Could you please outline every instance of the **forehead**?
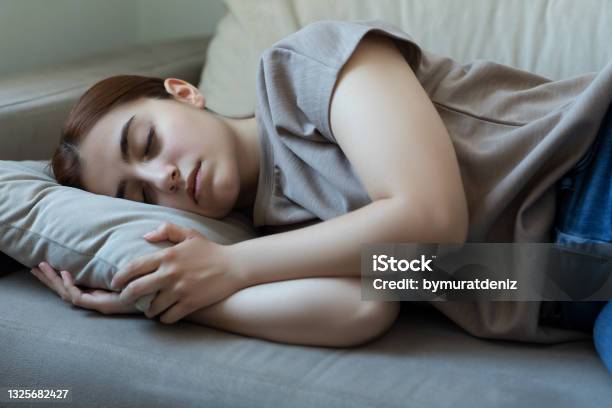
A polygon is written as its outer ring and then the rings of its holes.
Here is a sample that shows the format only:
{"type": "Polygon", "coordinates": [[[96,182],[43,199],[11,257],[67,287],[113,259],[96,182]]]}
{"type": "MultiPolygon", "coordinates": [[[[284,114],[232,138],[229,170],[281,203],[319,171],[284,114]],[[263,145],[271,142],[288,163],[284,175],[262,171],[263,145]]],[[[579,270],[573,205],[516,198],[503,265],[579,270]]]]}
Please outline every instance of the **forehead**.
{"type": "MultiPolygon", "coordinates": [[[[93,193],[114,196],[119,183],[124,177],[125,163],[121,160],[120,143],[121,131],[125,124],[132,116],[142,114],[146,104],[143,99],[123,104],[112,109],[101,117],[84,137],[79,150],[81,156],[83,181],[85,189],[93,193]]],[[[138,124],[134,119],[132,126],[138,124]]]]}

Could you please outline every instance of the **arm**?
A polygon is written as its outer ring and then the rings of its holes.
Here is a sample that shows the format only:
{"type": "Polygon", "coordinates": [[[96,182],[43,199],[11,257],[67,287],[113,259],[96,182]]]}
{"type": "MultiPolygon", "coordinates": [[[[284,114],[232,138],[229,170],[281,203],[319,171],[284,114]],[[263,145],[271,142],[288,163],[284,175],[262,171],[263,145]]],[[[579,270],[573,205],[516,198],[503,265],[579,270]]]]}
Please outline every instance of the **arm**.
{"type": "MultiPolygon", "coordinates": [[[[360,281],[355,278],[311,278],[285,281],[253,286],[239,291],[208,307],[201,308],[187,315],[184,319],[195,323],[250,336],[292,344],[341,347],[358,345],[378,337],[390,327],[399,313],[399,302],[362,301],[360,281]]],[[[98,311],[104,314],[135,313],[140,314],[133,304],[121,302],[117,293],[99,289],[83,291],[74,284],[71,274],[64,270],[59,273],[46,263],[42,263],[39,267],[31,270],[36,277],[64,300],[82,308],[98,311]]]]}
{"type": "Polygon", "coordinates": [[[361,301],[361,284],[358,278],[337,278],[313,278],[288,280],[252,286],[241,290],[214,304],[191,313],[184,318],[192,322],[232,332],[284,343],[307,345],[341,347],[359,345],[374,339],[386,332],[396,319],[400,308],[399,302],[361,301]]]}
{"type": "Polygon", "coordinates": [[[333,94],[330,109],[330,122],[334,136],[372,198],[372,203],[359,209],[327,221],[300,229],[240,242],[229,247],[236,268],[250,285],[268,282],[316,276],[360,276],[360,244],[379,242],[461,243],[466,240],[468,221],[467,204],[456,156],[448,133],[439,115],[408,64],[390,39],[382,36],[370,34],[364,38],[341,72],[333,94]]]}
{"type": "Polygon", "coordinates": [[[153,316],[166,310],[163,315],[164,322],[172,323],[197,310],[215,303],[242,289],[263,283],[313,277],[355,277],[360,275],[361,244],[374,242],[461,243],[466,239],[468,217],[467,206],[458,164],[451,140],[437,112],[409,66],[390,39],[366,36],[340,72],[330,105],[330,122],[333,135],[372,199],[372,203],[342,216],[300,229],[240,242],[232,245],[221,245],[210,241],[196,231],[168,223],[162,224],[148,240],[153,241],[169,240],[177,245],[135,259],[114,275],[113,289],[122,289],[120,299],[127,302],[147,294],[158,293],[151,305],[149,315],[153,316]]]}

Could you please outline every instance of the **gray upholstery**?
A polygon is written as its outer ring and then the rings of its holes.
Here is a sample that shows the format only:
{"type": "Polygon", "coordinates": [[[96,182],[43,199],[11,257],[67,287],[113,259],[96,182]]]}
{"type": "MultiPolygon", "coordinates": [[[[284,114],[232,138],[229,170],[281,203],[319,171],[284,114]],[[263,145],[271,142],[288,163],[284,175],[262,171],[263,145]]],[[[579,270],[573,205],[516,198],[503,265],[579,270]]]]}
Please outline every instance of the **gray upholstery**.
{"type": "Polygon", "coordinates": [[[84,91],[96,82],[106,77],[119,74],[135,74],[159,76],[174,76],[197,84],[210,37],[165,42],[153,45],[128,48],[120,52],[108,53],[40,71],[0,79],[0,160],[41,160],[50,158],[60,138],[60,129],[70,109],[84,91]]]}
{"type": "Polygon", "coordinates": [[[73,307],[39,284],[26,270],[0,277],[0,338],[2,385],[39,387],[58,386],[71,388],[74,406],[151,407],[351,407],[516,407],[520,406],[563,407],[603,407],[612,401],[610,377],[594,352],[592,343],[584,341],[545,346],[533,344],[481,340],[466,334],[437,311],[427,306],[409,303],[391,330],[382,337],[361,347],[342,349],[296,346],[255,339],[183,322],[168,326],[139,316],[108,316],[73,307]]]}
{"type": "MultiPolygon", "coordinates": [[[[18,264],[4,257],[0,263],[0,387],[67,387],[71,389],[74,406],[155,407],[181,406],[214,407],[512,407],[520,406],[599,407],[608,405],[612,399],[612,379],[600,361],[590,341],[570,342],[550,346],[478,339],[467,334],[430,306],[405,302],[402,314],[391,330],[382,337],[362,347],[339,349],[286,345],[237,335],[184,322],[167,326],[140,316],[107,316],[74,307],[62,301],[18,264]]],[[[102,58],[85,60],[62,69],[0,81],[0,160],[48,159],[59,136],[59,127],[70,106],[88,85],[113,73],[146,73],[177,76],[196,82],[201,68],[206,38],[108,55],[102,58]]]]}

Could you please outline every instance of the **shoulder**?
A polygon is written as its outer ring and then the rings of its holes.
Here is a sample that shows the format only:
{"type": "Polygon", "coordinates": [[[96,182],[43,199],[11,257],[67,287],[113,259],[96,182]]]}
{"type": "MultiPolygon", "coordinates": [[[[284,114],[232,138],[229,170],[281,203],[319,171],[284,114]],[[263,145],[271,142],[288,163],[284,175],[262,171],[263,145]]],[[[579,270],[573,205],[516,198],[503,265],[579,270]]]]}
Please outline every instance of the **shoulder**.
{"type": "Polygon", "coordinates": [[[284,58],[298,58],[303,57],[319,64],[335,70],[342,68],[359,47],[361,52],[371,49],[384,49],[403,56],[414,70],[420,65],[422,50],[414,41],[410,35],[398,27],[386,21],[380,20],[324,20],[310,23],[297,31],[276,42],[262,53],[262,58],[265,63],[272,63],[284,58]]]}
{"type": "MultiPolygon", "coordinates": [[[[381,99],[387,103],[397,102],[390,97],[399,89],[401,84],[409,84],[408,89],[403,95],[406,99],[417,100],[425,95],[418,79],[415,73],[396,44],[390,36],[376,32],[369,32],[364,36],[339,72],[333,88],[330,103],[330,114],[343,110],[350,109],[357,104],[362,104],[366,101],[374,100],[380,94],[384,94],[389,97],[381,99]]],[[[349,119],[354,115],[350,114],[345,118],[349,119]]]]}
{"type": "Polygon", "coordinates": [[[310,23],[273,44],[262,53],[263,58],[280,53],[287,53],[300,54],[323,64],[336,67],[343,62],[353,50],[355,46],[368,31],[387,25],[383,23],[374,21],[366,22],[335,20],[323,20],[310,23]]]}
{"type": "Polygon", "coordinates": [[[394,64],[399,64],[410,67],[406,62],[400,50],[392,38],[385,34],[374,31],[367,32],[356,46],[354,50],[342,68],[339,79],[347,72],[359,65],[366,65],[382,67],[389,63],[394,64]]]}

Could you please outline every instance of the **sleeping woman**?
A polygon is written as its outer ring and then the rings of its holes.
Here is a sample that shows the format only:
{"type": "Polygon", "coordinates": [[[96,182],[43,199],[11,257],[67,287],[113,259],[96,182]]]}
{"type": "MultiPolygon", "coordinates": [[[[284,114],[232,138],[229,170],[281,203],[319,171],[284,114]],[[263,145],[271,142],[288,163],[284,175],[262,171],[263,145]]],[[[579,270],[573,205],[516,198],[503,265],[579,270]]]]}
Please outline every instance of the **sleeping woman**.
{"type": "MultiPolygon", "coordinates": [[[[206,108],[206,96],[191,84],[179,79],[124,75],[108,78],[92,86],[72,109],[64,127],[62,140],[51,162],[58,183],[103,195],[175,208],[219,219],[234,211],[244,212],[265,235],[230,245],[215,244],[194,230],[167,223],[143,237],[151,242],[170,241],[175,245],[133,260],[113,278],[112,290],[79,288],[68,271],[57,272],[44,262],[32,272],[67,302],[107,314],[138,312],[133,302],[144,295],[155,295],[145,315],[170,324],[182,319],[238,333],[286,343],[336,347],[358,345],[384,334],[398,316],[399,302],[361,301],[360,244],[381,242],[455,243],[472,242],[612,242],[610,180],[612,145],[612,130],[605,131],[606,107],[593,107],[582,138],[571,138],[571,125],[561,121],[562,113],[570,117],[585,105],[568,103],[591,91],[592,75],[559,82],[484,60],[466,66],[420,49],[404,31],[384,21],[329,21],[314,23],[276,43],[262,54],[257,75],[257,104],[253,118],[227,118],[206,108]]],[[[549,343],[590,336],[595,326],[595,344],[607,367],[612,369],[612,307],[604,302],[540,305],[544,302],[434,302],[434,306],[474,336],[549,343]]]]}

